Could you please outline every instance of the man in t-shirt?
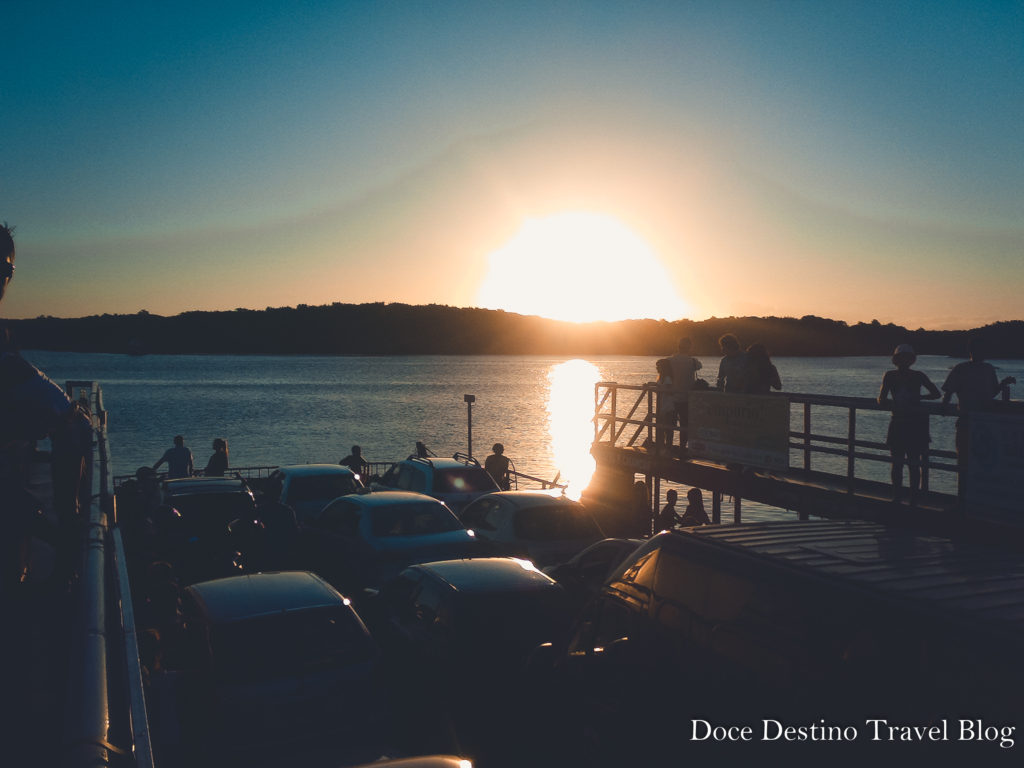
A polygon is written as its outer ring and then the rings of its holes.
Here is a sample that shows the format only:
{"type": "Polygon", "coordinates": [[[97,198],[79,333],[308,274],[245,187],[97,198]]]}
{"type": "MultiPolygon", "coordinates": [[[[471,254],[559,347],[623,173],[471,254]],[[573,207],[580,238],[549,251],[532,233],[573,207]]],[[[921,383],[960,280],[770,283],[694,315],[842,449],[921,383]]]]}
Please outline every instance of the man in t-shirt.
{"type": "Polygon", "coordinates": [[[953,394],[957,395],[958,410],[959,416],[957,420],[955,441],[959,464],[966,467],[970,413],[989,404],[1005,386],[1016,383],[1015,377],[1007,377],[999,381],[994,367],[985,361],[985,350],[981,339],[972,339],[969,344],[969,360],[958,364],[951,370],[942,386],[943,394],[942,405],[947,406],[953,394]]]}
{"type": "Polygon", "coordinates": [[[167,479],[173,479],[191,477],[193,473],[193,454],[185,445],[183,436],[177,434],[174,438],[174,443],[152,467],[156,471],[165,461],[168,467],[167,479]]]}
{"type": "Polygon", "coordinates": [[[697,371],[702,368],[702,362],[691,356],[692,342],[687,336],[679,339],[676,354],[668,358],[671,370],[672,392],[676,414],[680,429],[680,447],[685,447],[687,442],[688,410],[689,394],[696,379],[697,371]]]}

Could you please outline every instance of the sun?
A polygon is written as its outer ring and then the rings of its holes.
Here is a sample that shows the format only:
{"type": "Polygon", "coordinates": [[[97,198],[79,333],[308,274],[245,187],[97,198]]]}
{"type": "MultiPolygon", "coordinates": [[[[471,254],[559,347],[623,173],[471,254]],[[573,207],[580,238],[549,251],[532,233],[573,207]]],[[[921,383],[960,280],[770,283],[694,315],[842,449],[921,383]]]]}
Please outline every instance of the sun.
{"type": "Polygon", "coordinates": [[[614,217],[591,212],[566,212],[539,219],[528,219],[517,234],[502,247],[488,256],[489,270],[479,289],[478,304],[483,307],[576,322],[611,321],[636,318],[677,319],[688,316],[691,309],[676,293],[666,269],[649,245],[614,217]]]}

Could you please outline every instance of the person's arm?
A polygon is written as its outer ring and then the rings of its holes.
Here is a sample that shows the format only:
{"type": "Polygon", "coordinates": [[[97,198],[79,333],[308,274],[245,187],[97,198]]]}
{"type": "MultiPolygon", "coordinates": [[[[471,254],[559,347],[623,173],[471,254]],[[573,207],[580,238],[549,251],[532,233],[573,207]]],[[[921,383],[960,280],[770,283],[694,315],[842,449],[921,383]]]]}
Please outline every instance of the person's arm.
{"type": "Polygon", "coordinates": [[[192,453],[189,450],[188,456],[188,460],[187,465],[188,475],[191,476],[194,474],[194,462],[192,453]]]}
{"type": "Polygon", "coordinates": [[[942,396],[938,388],[930,379],[927,375],[922,372],[921,375],[921,385],[925,388],[927,393],[921,399],[930,400],[938,399],[942,396]]]}
{"type": "Polygon", "coordinates": [[[883,376],[881,387],[877,399],[878,404],[883,405],[891,393],[891,388],[890,373],[886,372],[883,376]]]}
{"type": "Polygon", "coordinates": [[[162,456],[151,468],[155,470],[158,469],[161,465],[167,461],[167,453],[166,451],[162,456]]]}
{"type": "Polygon", "coordinates": [[[771,377],[770,384],[773,389],[778,390],[782,390],[782,385],[780,377],[777,369],[775,365],[771,363],[770,369],[770,373],[771,377]]]}
{"type": "Polygon", "coordinates": [[[723,357],[720,363],[718,373],[717,375],[716,388],[720,390],[724,389],[725,372],[723,369],[726,365],[726,360],[729,358],[723,357]]]}

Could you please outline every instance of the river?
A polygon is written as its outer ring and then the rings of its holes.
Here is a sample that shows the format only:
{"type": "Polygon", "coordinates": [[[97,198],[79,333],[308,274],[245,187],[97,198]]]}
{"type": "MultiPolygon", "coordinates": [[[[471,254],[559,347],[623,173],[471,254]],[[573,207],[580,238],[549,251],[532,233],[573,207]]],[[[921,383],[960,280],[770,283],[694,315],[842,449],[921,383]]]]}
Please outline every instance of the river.
{"type": "MultiPolygon", "coordinates": [[[[336,462],[358,443],[369,461],[389,461],[406,457],[420,440],[439,456],[467,450],[469,435],[465,394],[472,394],[472,452],[482,460],[494,442],[502,442],[518,471],[548,479],[556,476],[582,487],[593,468],[588,451],[593,435],[594,383],[600,380],[636,385],[654,379],[655,356],[596,356],[585,359],[538,356],[404,356],[400,357],[129,355],[27,351],[24,356],[62,385],[69,379],[96,380],[103,387],[115,475],[129,474],[159,458],[177,433],[184,435],[199,468],[206,464],[214,437],[227,438],[233,467],[315,462],[336,462]]],[[[785,391],[875,398],[884,372],[893,366],[887,357],[781,358],[775,358],[785,391]]],[[[924,355],[915,365],[940,386],[957,359],[924,355]]],[[[858,420],[858,438],[883,441],[887,414],[866,413],[858,420]]],[[[933,419],[933,447],[952,450],[952,419],[933,419]]],[[[1000,376],[1015,376],[1024,384],[1024,361],[994,361],[1000,376]]],[[[845,412],[837,410],[814,428],[845,434],[845,412]]],[[[714,383],[719,358],[702,358],[702,377],[714,383]]],[[[869,471],[886,479],[888,468],[880,463],[869,471]]],[[[793,428],[799,428],[800,409],[793,407],[793,428]]]]}

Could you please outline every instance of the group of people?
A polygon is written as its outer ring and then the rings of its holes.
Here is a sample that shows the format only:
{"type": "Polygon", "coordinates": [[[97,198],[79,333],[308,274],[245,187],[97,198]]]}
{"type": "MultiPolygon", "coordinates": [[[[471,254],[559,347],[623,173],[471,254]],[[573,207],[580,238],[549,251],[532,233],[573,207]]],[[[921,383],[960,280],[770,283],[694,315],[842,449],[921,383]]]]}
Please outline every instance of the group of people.
{"type": "MultiPolygon", "coordinates": [[[[175,435],[172,447],[167,449],[158,461],[152,465],[152,470],[158,470],[163,464],[167,465],[167,479],[175,479],[191,477],[195,474],[194,461],[192,451],[186,446],[183,435],[175,435]]],[[[215,438],[212,445],[213,452],[202,474],[208,477],[223,477],[229,468],[229,451],[227,439],[222,438],[215,438]]]]}
{"type": "Polygon", "coordinates": [[[921,406],[921,401],[941,399],[942,406],[947,408],[953,395],[957,396],[958,416],[955,427],[955,444],[959,465],[965,469],[968,459],[967,449],[971,415],[989,403],[1017,379],[1010,377],[999,380],[994,366],[985,361],[985,350],[982,342],[976,338],[969,343],[969,360],[958,364],[951,369],[940,390],[923,372],[911,368],[917,356],[909,343],[897,346],[891,358],[895,368],[884,374],[877,400],[879,404],[891,404],[892,413],[886,441],[891,453],[891,480],[895,501],[901,501],[903,494],[902,484],[904,465],[908,467],[909,501],[914,505],[922,489],[921,469],[930,442],[929,415],[921,406]]]}
{"type": "MultiPolygon", "coordinates": [[[[688,410],[689,396],[692,391],[708,390],[713,388],[697,374],[703,367],[701,361],[692,355],[692,342],[689,337],[679,338],[676,354],[656,361],[658,396],[656,410],[656,447],[664,448],[673,446],[673,433],[678,425],[680,436],[680,447],[685,447],[687,442],[688,410]]],[[[750,344],[744,352],[735,334],[727,333],[718,339],[722,355],[714,389],[724,392],[754,394],[768,394],[772,389],[781,391],[782,385],[778,370],[772,362],[765,346],[759,342],[750,344]]]]}

